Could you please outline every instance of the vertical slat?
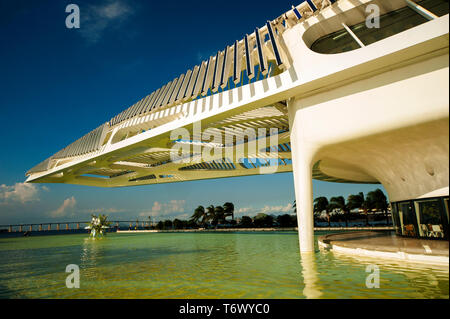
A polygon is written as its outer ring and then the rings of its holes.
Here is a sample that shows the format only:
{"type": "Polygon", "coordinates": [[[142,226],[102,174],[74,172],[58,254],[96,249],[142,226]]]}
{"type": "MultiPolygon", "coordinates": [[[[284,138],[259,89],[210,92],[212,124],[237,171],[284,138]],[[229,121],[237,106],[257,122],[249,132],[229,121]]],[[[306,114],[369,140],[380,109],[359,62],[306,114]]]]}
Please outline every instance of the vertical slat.
{"type": "Polygon", "coordinates": [[[295,6],[292,6],[292,9],[294,13],[298,20],[299,18],[299,21],[302,17],[300,13],[295,6]]]}
{"type": "Polygon", "coordinates": [[[167,84],[165,85],[164,86],[160,88],[160,91],[158,95],[154,101],[150,109],[150,111],[154,109],[155,109],[158,104],[158,103],[162,97],[163,94],[165,90],[168,85],[167,84]]]}
{"type": "Polygon", "coordinates": [[[260,31],[259,28],[256,28],[255,31],[256,42],[257,44],[257,48],[259,60],[260,69],[262,74],[265,75],[267,74],[267,63],[265,58],[263,52],[261,37],[260,31]]]}
{"type": "Polygon", "coordinates": [[[78,155],[81,148],[81,139],[78,139],[76,142],[76,146],[74,147],[72,151],[72,155],[78,155]]]}
{"type": "Polygon", "coordinates": [[[155,108],[160,107],[168,92],[173,83],[173,81],[170,81],[166,86],[157,102],[155,106],[155,108]]]}
{"type": "Polygon", "coordinates": [[[172,95],[176,85],[178,82],[179,78],[177,78],[173,80],[171,85],[167,92],[166,96],[164,98],[161,103],[161,107],[166,105],[171,95],[172,95]]]}
{"type": "Polygon", "coordinates": [[[131,117],[134,117],[140,114],[140,110],[142,109],[146,102],[148,98],[148,95],[147,95],[139,101],[138,102],[135,108],[132,113],[131,117]]]}
{"type": "Polygon", "coordinates": [[[155,93],[155,91],[153,92],[149,95],[146,96],[143,102],[140,107],[137,111],[137,115],[138,115],[142,114],[144,110],[145,110],[149,102],[154,95],[155,93]]]}
{"type": "Polygon", "coordinates": [[[192,76],[192,71],[190,70],[188,70],[184,77],[183,83],[182,84],[176,96],[175,101],[178,102],[183,98],[186,91],[187,86],[188,86],[192,76]]]}
{"type": "Polygon", "coordinates": [[[193,90],[192,91],[190,97],[193,99],[197,97],[202,86],[202,79],[204,78],[206,66],[208,62],[203,61],[201,65],[200,69],[197,75],[193,90]]]}
{"type": "Polygon", "coordinates": [[[193,90],[197,80],[200,68],[199,66],[195,66],[190,79],[189,83],[186,88],[186,90],[183,96],[183,100],[189,99],[191,97],[192,93],[193,90]]]}
{"type": "Polygon", "coordinates": [[[156,106],[156,104],[158,100],[162,94],[164,89],[165,89],[165,85],[157,90],[160,91],[156,94],[155,98],[149,106],[149,107],[148,111],[152,111],[156,106]]]}
{"type": "Polygon", "coordinates": [[[89,152],[90,147],[92,140],[92,133],[94,132],[89,132],[87,135],[85,140],[85,144],[83,150],[83,154],[85,154],[89,152]]]}
{"type": "Polygon", "coordinates": [[[92,143],[90,147],[90,152],[97,150],[97,142],[99,138],[100,134],[100,127],[96,129],[95,130],[93,136],[92,143]]]}
{"type": "Polygon", "coordinates": [[[267,21],[266,25],[268,30],[269,36],[271,42],[275,57],[277,65],[280,66],[284,65],[283,64],[278,47],[277,41],[276,41],[270,21],[267,21]]]}
{"type": "Polygon", "coordinates": [[[123,112],[119,113],[119,117],[118,122],[121,123],[124,117],[124,113],[126,112],[122,111],[123,112]]]}
{"type": "Polygon", "coordinates": [[[206,67],[205,73],[203,79],[201,89],[201,94],[202,96],[206,96],[211,82],[211,78],[213,67],[212,68],[212,63],[213,57],[210,57],[208,60],[206,67]]]}
{"type": "Polygon", "coordinates": [[[226,86],[228,81],[229,75],[229,71],[232,59],[228,57],[228,52],[230,49],[228,45],[225,49],[223,58],[222,63],[222,68],[220,80],[220,86],[223,90],[226,86]]]}
{"type": "Polygon", "coordinates": [[[239,43],[236,39],[234,46],[234,52],[233,71],[233,82],[236,84],[240,82],[241,74],[241,62],[240,60],[241,56],[239,48],[239,43]]]}
{"type": "Polygon", "coordinates": [[[170,104],[174,102],[175,101],[178,94],[180,90],[181,86],[184,81],[185,75],[183,74],[181,75],[180,75],[179,79],[170,97],[169,96],[168,104],[170,104]]]}
{"type": "Polygon", "coordinates": [[[143,111],[143,115],[144,114],[150,111],[156,99],[160,92],[160,89],[157,89],[154,93],[147,105],[143,111]]]}
{"type": "Polygon", "coordinates": [[[316,11],[317,9],[317,8],[314,3],[310,0],[306,0],[306,1],[312,10],[312,11],[316,11]]]}
{"type": "Polygon", "coordinates": [[[136,103],[129,116],[129,118],[131,118],[135,117],[138,113],[138,112],[141,107],[141,106],[144,102],[145,98],[144,98],[140,100],[136,103]]]}
{"type": "Polygon", "coordinates": [[[249,43],[248,35],[246,34],[244,38],[245,48],[246,59],[246,63],[247,75],[248,79],[252,79],[254,77],[254,73],[252,65],[253,65],[251,59],[251,54],[250,50],[249,43]]]}
{"type": "Polygon", "coordinates": [[[212,92],[217,92],[220,82],[219,71],[220,67],[219,60],[221,60],[221,56],[222,57],[220,52],[219,51],[216,55],[216,60],[214,64],[214,67],[213,76],[211,88],[212,92]]]}
{"type": "Polygon", "coordinates": [[[87,146],[86,152],[92,152],[93,148],[94,149],[96,133],[97,133],[97,130],[93,130],[95,131],[92,131],[90,135],[88,147],[87,146]]]}
{"type": "Polygon", "coordinates": [[[125,120],[129,119],[131,115],[132,111],[136,104],[136,103],[134,104],[128,108],[127,109],[125,112],[124,119],[125,120]]]}

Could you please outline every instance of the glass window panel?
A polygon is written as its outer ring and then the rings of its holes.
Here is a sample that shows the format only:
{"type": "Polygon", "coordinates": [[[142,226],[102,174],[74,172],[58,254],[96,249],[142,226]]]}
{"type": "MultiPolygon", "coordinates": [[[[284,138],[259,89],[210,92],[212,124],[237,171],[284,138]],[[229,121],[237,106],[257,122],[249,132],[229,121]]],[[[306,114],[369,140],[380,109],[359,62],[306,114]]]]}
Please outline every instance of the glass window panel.
{"type": "Polygon", "coordinates": [[[445,210],[447,218],[447,225],[449,222],[449,199],[447,198],[445,198],[444,201],[445,210]]]}
{"type": "Polygon", "coordinates": [[[380,28],[367,28],[365,22],[349,27],[365,45],[368,45],[399,33],[419,25],[428,21],[428,20],[417,13],[409,7],[405,7],[398,10],[390,12],[381,16],[380,19],[380,28]]]}
{"type": "Polygon", "coordinates": [[[416,3],[423,7],[434,14],[440,17],[449,13],[449,1],[447,0],[424,0],[422,1],[417,1],[416,3]]]}
{"type": "Polygon", "coordinates": [[[419,227],[419,232],[421,237],[440,238],[444,238],[444,228],[442,223],[441,214],[441,205],[439,199],[429,199],[431,200],[416,201],[415,203],[417,215],[417,219],[419,227]]]}
{"type": "Polygon", "coordinates": [[[412,206],[410,202],[403,202],[398,204],[399,215],[400,221],[402,228],[402,235],[410,237],[417,237],[418,233],[417,230],[417,219],[414,213],[413,207],[412,206]]]}
{"type": "MultiPolygon", "coordinates": [[[[406,5],[405,7],[385,14],[380,17],[380,28],[367,28],[365,21],[350,27],[357,37],[366,45],[368,45],[409,29],[419,25],[428,21],[428,20],[406,5]]],[[[328,35],[321,37],[312,44],[311,49],[316,52],[327,54],[334,54],[354,50],[360,47],[344,28],[328,35]]],[[[449,0],[424,0],[417,3],[438,16],[442,16],[449,13],[449,0]]]]}
{"type": "Polygon", "coordinates": [[[358,44],[350,35],[345,29],[343,29],[323,37],[315,41],[311,47],[312,50],[319,53],[332,54],[344,52],[354,50],[360,48],[358,44]]]}
{"type": "Polygon", "coordinates": [[[392,206],[392,216],[393,224],[396,234],[401,235],[402,235],[402,229],[400,221],[399,214],[396,203],[393,203],[392,206]]]}

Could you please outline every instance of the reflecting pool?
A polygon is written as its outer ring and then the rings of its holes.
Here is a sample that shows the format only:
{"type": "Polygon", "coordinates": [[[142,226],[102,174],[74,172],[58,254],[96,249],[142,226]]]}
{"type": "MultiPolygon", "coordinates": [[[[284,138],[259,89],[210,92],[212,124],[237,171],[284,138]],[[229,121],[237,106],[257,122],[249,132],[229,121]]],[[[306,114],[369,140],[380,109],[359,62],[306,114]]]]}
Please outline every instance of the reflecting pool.
{"type": "MultiPolygon", "coordinates": [[[[4,238],[0,239],[0,298],[449,298],[449,267],[439,268],[394,262],[385,262],[375,259],[348,257],[330,252],[320,252],[300,257],[297,232],[244,232],[226,233],[205,232],[201,233],[176,233],[108,234],[106,238],[94,240],[83,234],[4,238]],[[80,288],[66,288],[66,267],[71,263],[80,267],[80,288]],[[379,267],[380,288],[366,288],[367,275],[366,267],[374,263],[379,267]]],[[[316,232],[317,237],[326,232],[316,232]]]]}

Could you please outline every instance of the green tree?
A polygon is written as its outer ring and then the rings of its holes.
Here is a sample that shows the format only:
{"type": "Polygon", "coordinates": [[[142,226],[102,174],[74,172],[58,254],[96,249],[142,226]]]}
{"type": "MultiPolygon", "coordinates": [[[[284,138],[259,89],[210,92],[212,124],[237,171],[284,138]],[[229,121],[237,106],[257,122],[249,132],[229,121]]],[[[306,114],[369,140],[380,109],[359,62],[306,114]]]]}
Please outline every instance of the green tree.
{"type": "Polygon", "coordinates": [[[216,226],[218,225],[216,224],[223,223],[225,220],[225,211],[223,207],[221,206],[217,206],[214,208],[214,212],[213,225],[216,226]]]}
{"type": "Polygon", "coordinates": [[[337,196],[339,197],[334,197],[330,198],[329,205],[329,209],[333,210],[334,209],[339,209],[343,212],[345,221],[346,227],[348,227],[348,214],[349,210],[346,202],[344,197],[342,196],[337,196]]]}
{"type": "Polygon", "coordinates": [[[364,210],[363,211],[365,216],[366,222],[366,226],[369,226],[368,215],[369,203],[366,199],[363,192],[359,192],[358,194],[350,195],[349,196],[347,201],[349,210],[356,209],[356,208],[364,210]]]}
{"type": "Polygon", "coordinates": [[[230,202],[226,202],[223,206],[223,208],[225,212],[225,218],[229,216],[231,216],[233,221],[234,219],[234,204],[230,202]]]}
{"type": "Polygon", "coordinates": [[[294,227],[293,219],[291,215],[287,214],[285,214],[277,216],[276,220],[280,227],[294,227]]]}
{"type": "Polygon", "coordinates": [[[198,206],[194,211],[194,214],[191,216],[190,221],[196,224],[198,224],[200,221],[203,225],[205,223],[207,216],[205,210],[206,209],[202,206],[198,206]]]}
{"type": "Polygon", "coordinates": [[[273,225],[273,216],[262,213],[258,213],[254,218],[254,225],[257,227],[272,227],[273,225]]]}
{"type": "Polygon", "coordinates": [[[209,205],[211,206],[207,207],[206,212],[205,219],[204,217],[203,223],[209,223],[213,224],[215,220],[215,207],[213,205],[209,205]]]}
{"type": "Polygon", "coordinates": [[[168,219],[164,221],[164,229],[167,230],[172,229],[173,223],[171,220],[168,219]]]}
{"type": "Polygon", "coordinates": [[[183,221],[176,218],[176,219],[173,220],[173,225],[174,229],[183,229],[184,227],[184,223],[183,221]]]}
{"type": "Polygon", "coordinates": [[[251,218],[248,216],[244,216],[241,218],[240,225],[241,226],[245,228],[248,228],[253,226],[253,223],[252,218],[251,218]]]}
{"type": "Polygon", "coordinates": [[[377,188],[377,189],[368,193],[366,197],[367,199],[368,205],[370,209],[376,209],[377,211],[381,211],[383,212],[386,219],[386,223],[389,224],[389,219],[387,213],[388,207],[389,205],[386,197],[383,191],[382,190],[377,188]]]}
{"type": "Polygon", "coordinates": [[[160,230],[164,229],[164,223],[161,221],[159,221],[156,226],[156,229],[160,230]]]}
{"type": "Polygon", "coordinates": [[[331,226],[330,215],[328,210],[329,208],[329,203],[327,198],[325,197],[318,197],[314,199],[314,208],[313,206],[314,213],[320,214],[321,213],[324,211],[325,211],[327,218],[329,227],[331,226]]]}

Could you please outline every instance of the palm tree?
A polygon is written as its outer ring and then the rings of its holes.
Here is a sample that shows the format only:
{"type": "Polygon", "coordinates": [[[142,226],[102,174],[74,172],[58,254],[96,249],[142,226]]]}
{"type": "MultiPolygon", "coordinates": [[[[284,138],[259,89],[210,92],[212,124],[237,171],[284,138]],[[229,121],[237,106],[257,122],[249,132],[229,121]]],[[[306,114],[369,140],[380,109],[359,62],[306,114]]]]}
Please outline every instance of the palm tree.
{"type": "Polygon", "coordinates": [[[215,213],[213,221],[213,223],[215,226],[219,223],[222,223],[225,219],[225,211],[223,207],[221,206],[216,206],[214,209],[214,213],[215,213]]]}
{"type": "Polygon", "coordinates": [[[364,196],[364,192],[360,192],[356,195],[349,195],[348,200],[348,205],[350,210],[357,208],[359,209],[363,209],[366,219],[366,226],[369,226],[368,215],[368,210],[370,205],[369,203],[364,196]]]}
{"type": "Polygon", "coordinates": [[[202,206],[198,206],[194,211],[194,213],[191,217],[190,221],[191,221],[197,224],[201,219],[203,224],[204,223],[206,215],[205,210],[206,209],[202,206]]]}
{"type": "Polygon", "coordinates": [[[314,212],[316,213],[320,213],[324,211],[325,211],[327,216],[328,222],[328,226],[330,227],[331,225],[329,211],[328,213],[329,204],[328,199],[325,197],[318,197],[314,199],[314,212]]]}
{"type": "Polygon", "coordinates": [[[330,200],[329,207],[331,210],[336,209],[340,209],[344,214],[345,222],[347,228],[348,226],[348,217],[347,215],[349,210],[348,209],[348,205],[347,205],[343,196],[340,196],[336,197],[332,197],[330,200]]]}
{"type": "Polygon", "coordinates": [[[231,216],[233,221],[234,219],[234,204],[230,202],[226,202],[223,206],[223,208],[225,212],[225,218],[229,216],[231,216]]]}
{"type": "Polygon", "coordinates": [[[377,211],[381,211],[383,212],[386,219],[387,225],[389,222],[387,214],[388,206],[389,205],[386,197],[384,193],[381,189],[377,189],[373,191],[372,191],[367,194],[367,200],[371,209],[376,209],[377,211]]]}
{"type": "Polygon", "coordinates": [[[214,222],[215,216],[215,207],[212,205],[211,205],[206,209],[206,213],[204,218],[203,219],[203,223],[210,222],[214,222]]]}

